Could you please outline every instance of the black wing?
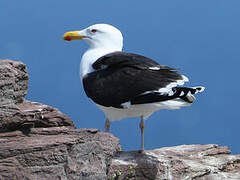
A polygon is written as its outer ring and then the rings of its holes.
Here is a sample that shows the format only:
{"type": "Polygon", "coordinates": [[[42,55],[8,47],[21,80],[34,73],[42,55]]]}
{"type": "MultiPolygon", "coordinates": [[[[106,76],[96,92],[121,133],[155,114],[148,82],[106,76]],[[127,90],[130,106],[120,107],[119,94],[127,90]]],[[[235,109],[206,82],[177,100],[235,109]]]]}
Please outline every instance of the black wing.
{"type": "Polygon", "coordinates": [[[106,55],[98,59],[92,66],[96,71],[90,73],[85,76],[83,80],[84,89],[88,97],[89,97],[96,103],[105,106],[109,107],[110,106],[118,108],[122,108],[121,104],[130,101],[135,101],[133,100],[146,92],[157,90],[165,87],[169,84],[183,79],[182,75],[178,74],[174,69],[167,66],[162,66],[150,59],[140,55],[121,52],[114,52],[106,55]]]}

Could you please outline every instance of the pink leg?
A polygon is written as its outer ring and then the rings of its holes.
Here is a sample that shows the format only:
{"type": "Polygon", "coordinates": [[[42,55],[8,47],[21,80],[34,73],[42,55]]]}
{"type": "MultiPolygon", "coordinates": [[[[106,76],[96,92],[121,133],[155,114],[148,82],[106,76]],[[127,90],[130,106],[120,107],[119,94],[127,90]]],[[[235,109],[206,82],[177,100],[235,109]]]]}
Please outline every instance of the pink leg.
{"type": "Polygon", "coordinates": [[[144,124],[144,120],[143,116],[140,117],[141,119],[139,126],[141,131],[141,149],[139,151],[141,154],[144,150],[144,129],[145,125],[144,124]]]}
{"type": "Polygon", "coordinates": [[[106,117],[105,124],[105,132],[109,132],[110,126],[110,120],[107,118],[106,117]]]}

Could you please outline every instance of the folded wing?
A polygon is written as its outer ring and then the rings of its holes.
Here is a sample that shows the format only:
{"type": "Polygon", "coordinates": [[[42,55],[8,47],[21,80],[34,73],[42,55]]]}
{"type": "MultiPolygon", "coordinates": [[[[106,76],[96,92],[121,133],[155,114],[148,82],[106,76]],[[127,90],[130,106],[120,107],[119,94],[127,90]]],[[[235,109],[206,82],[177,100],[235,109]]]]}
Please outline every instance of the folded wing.
{"type": "Polygon", "coordinates": [[[114,52],[106,55],[100,58],[91,66],[96,70],[86,75],[83,80],[84,89],[88,97],[92,99],[96,103],[104,106],[109,107],[123,108],[122,104],[128,102],[145,103],[142,99],[142,97],[147,97],[147,96],[151,98],[157,94],[159,96],[163,96],[158,100],[167,100],[163,97],[169,96],[169,93],[173,93],[172,88],[178,85],[182,85],[187,79],[186,77],[176,72],[176,70],[167,66],[162,66],[150,59],[140,55],[121,52],[114,52]]]}

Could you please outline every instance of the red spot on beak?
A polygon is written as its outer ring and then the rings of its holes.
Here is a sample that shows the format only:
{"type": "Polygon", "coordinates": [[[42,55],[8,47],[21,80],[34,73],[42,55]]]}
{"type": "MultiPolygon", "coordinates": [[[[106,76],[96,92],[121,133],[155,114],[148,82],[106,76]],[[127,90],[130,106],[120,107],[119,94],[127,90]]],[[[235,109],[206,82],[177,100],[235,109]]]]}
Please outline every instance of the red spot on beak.
{"type": "Polygon", "coordinates": [[[65,38],[64,36],[64,40],[69,41],[71,41],[72,40],[70,36],[66,36],[65,38]]]}

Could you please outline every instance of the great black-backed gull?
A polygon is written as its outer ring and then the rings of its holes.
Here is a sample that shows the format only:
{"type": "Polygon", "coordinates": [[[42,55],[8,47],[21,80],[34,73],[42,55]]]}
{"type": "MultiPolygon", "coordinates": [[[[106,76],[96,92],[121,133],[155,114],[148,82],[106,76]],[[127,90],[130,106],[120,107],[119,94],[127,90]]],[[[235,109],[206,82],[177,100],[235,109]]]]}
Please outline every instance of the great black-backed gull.
{"type": "Polygon", "coordinates": [[[108,132],[110,127],[110,121],[116,120],[120,120],[124,118],[135,117],[140,117],[141,141],[141,151],[144,151],[144,120],[156,111],[163,109],[178,109],[181,107],[191,105],[196,98],[192,95],[204,91],[204,87],[200,86],[194,87],[182,87],[183,83],[188,81],[187,77],[178,73],[174,68],[160,65],[151,59],[137,54],[122,52],[123,44],[123,37],[121,32],[116,28],[107,24],[96,24],[80,31],[71,31],[64,34],[63,39],[68,41],[73,40],[85,40],[90,47],[83,55],[80,66],[80,73],[84,89],[88,97],[94,101],[98,107],[102,109],[106,116],[105,127],[105,131],[108,132]]]}

